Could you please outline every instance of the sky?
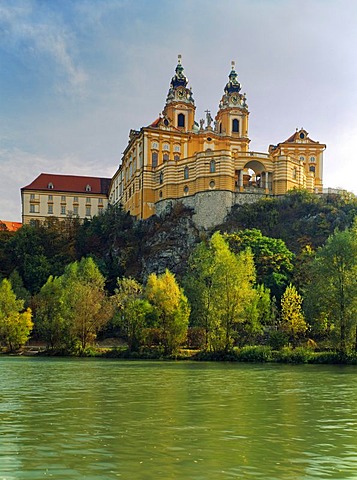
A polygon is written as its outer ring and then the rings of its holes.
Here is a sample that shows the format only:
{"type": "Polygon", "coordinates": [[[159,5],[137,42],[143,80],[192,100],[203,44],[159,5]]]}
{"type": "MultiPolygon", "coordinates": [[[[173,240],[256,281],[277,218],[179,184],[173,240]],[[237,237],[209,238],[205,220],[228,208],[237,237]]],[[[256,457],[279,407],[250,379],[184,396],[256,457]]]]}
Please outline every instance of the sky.
{"type": "Polygon", "coordinates": [[[233,59],[249,108],[250,150],[266,153],[269,145],[284,141],[298,128],[305,128],[312,139],[327,145],[324,157],[324,187],[342,188],[357,194],[357,0],[11,0],[0,0],[0,220],[21,221],[21,205],[20,188],[29,184],[42,172],[112,177],[121,161],[121,155],[127,145],[129,131],[150,124],[163,109],[179,53],[196,102],[196,121],[204,117],[208,108],[215,117],[233,59]]]}

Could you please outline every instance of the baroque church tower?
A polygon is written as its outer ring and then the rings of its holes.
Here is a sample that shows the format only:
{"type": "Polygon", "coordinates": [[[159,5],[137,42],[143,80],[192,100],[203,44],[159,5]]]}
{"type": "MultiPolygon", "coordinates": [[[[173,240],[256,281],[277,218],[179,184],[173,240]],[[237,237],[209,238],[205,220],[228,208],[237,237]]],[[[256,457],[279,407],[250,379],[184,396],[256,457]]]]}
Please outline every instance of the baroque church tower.
{"type": "Polygon", "coordinates": [[[254,201],[265,196],[281,195],[294,188],[302,188],[318,193],[322,193],[322,170],[324,145],[310,139],[306,130],[299,129],[285,141],[269,147],[268,153],[249,151],[248,122],[249,113],[245,93],[241,93],[241,87],[233,61],[215,119],[207,109],[205,118],[195,121],[195,101],[179,55],[175,73],[172,78],[162,114],[148,126],[130,131],[128,144],[123,154],[121,163],[111,182],[109,201],[114,204],[119,203],[136,218],[143,219],[163,212],[175,202],[179,201],[195,210],[194,219],[199,226],[207,228],[222,222],[233,205],[254,201]]]}

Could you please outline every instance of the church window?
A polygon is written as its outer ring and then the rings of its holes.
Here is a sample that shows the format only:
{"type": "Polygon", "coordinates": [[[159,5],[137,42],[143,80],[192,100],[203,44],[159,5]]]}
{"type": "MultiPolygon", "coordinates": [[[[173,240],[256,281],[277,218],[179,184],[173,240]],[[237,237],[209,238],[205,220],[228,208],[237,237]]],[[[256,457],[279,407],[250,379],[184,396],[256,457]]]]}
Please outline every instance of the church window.
{"type": "Polygon", "coordinates": [[[300,136],[300,139],[304,139],[305,137],[305,135],[302,131],[299,136],[300,136]]]}
{"type": "Polygon", "coordinates": [[[170,149],[170,148],[169,144],[164,144],[163,147],[164,152],[165,151],[169,151],[170,149]]]}
{"type": "Polygon", "coordinates": [[[156,152],[152,152],[152,167],[157,167],[158,163],[158,153],[156,152]]]}
{"type": "Polygon", "coordinates": [[[162,198],[163,195],[161,190],[159,193],[159,198],[162,198]]]}
{"type": "Polygon", "coordinates": [[[211,160],[210,165],[210,173],[215,173],[216,169],[216,164],[214,160],[211,160]]]}
{"type": "Polygon", "coordinates": [[[176,152],[180,152],[180,145],[175,145],[174,148],[175,153],[176,152]]]}
{"type": "Polygon", "coordinates": [[[293,169],[292,175],[295,180],[297,177],[297,171],[296,167],[294,168],[293,169]]]}
{"type": "Polygon", "coordinates": [[[165,153],[163,156],[163,161],[165,162],[169,160],[169,154],[165,153]]]}
{"type": "Polygon", "coordinates": [[[311,156],[313,157],[310,157],[310,162],[312,162],[312,163],[316,161],[315,157],[311,156]]]}
{"type": "Polygon", "coordinates": [[[180,160],[180,156],[176,154],[175,156],[174,154],[174,159],[175,161],[179,161],[180,160]]]}
{"type": "Polygon", "coordinates": [[[133,172],[132,169],[132,163],[130,163],[129,168],[129,178],[131,178],[133,172]]]}
{"type": "Polygon", "coordinates": [[[315,165],[311,165],[310,164],[309,171],[315,173],[315,165]]]}
{"type": "Polygon", "coordinates": [[[129,187],[129,199],[131,196],[131,187],[129,187]]]}
{"type": "Polygon", "coordinates": [[[232,132],[239,132],[239,121],[237,119],[233,119],[232,124],[232,132]]]}
{"type": "Polygon", "coordinates": [[[219,133],[222,133],[222,123],[220,123],[219,126],[219,133]]]}
{"type": "Polygon", "coordinates": [[[177,118],[177,123],[178,127],[185,127],[185,118],[184,114],[180,113],[177,118]]]}
{"type": "Polygon", "coordinates": [[[304,156],[300,156],[299,159],[301,161],[305,161],[305,157],[304,156]]]}
{"type": "Polygon", "coordinates": [[[213,181],[211,181],[209,185],[209,186],[212,190],[215,186],[215,182],[213,181]]]}
{"type": "Polygon", "coordinates": [[[188,179],[189,177],[189,168],[186,166],[184,169],[184,179],[188,179]]]}
{"type": "Polygon", "coordinates": [[[153,141],[155,142],[152,142],[151,147],[153,149],[158,149],[159,146],[157,142],[153,141]]]}
{"type": "Polygon", "coordinates": [[[167,126],[169,125],[169,120],[165,118],[164,121],[164,125],[167,126]]]}
{"type": "Polygon", "coordinates": [[[159,179],[159,183],[162,184],[163,184],[163,172],[160,172],[159,179]]]}
{"type": "Polygon", "coordinates": [[[188,186],[185,186],[184,189],[184,193],[187,194],[188,194],[189,190],[188,186]]]}

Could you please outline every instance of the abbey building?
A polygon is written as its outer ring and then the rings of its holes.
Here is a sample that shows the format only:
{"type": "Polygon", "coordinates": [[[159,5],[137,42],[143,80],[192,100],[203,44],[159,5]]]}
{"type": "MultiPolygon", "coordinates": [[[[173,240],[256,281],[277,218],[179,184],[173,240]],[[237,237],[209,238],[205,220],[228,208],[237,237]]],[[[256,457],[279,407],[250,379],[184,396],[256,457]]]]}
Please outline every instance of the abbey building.
{"type": "Polygon", "coordinates": [[[215,118],[207,110],[205,119],[195,120],[195,102],[179,56],[177,67],[171,82],[162,114],[148,126],[130,131],[129,142],[124,152],[120,166],[112,179],[49,174],[42,174],[29,185],[21,189],[23,223],[39,222],[51,216],[63,218],[70,214],[83,219],[99,214],[108,203],[120,205],[138,219],[145,219],[154,214],[161,214],[174,203],[179,201],[194,209],[194,220],[197,225],[207,228],[222,222],[233,205],[256,201],[263,196],[281,195],[294,188],[304,188],[311,192],[322,193],[323,153],[326,146],[309,138],[308,132],[303,129],[297,130],[286,140],[276,145],[270,145],[267,154],[249,150],[249,114],[246,96],[242,91],[233,62],[215,118]]]}
{"type": "Polygon", "coordinates": [[[140,220],[161,212],[169,205],[178,200],[194,208],[201,225],[206,226],[222,220],[234,204],[255,200],[259,195],[268,196],[281,195],[294,188],[303,188],[316,193],[322,192],[322,178],[323,152],[326,146],[309,138],[308,132],[303,129],[297,130],[286,140],[276,145],[271,145],[267,153],[249,151],[249,114],[246,95],[241,92],[241,86],[233,63],[215,118],[207,110],[205,119],[195,120],[195,103],[179,55],[178,64],[171,82],[162,114],[154,122],[138,131],[131,129],[129,142],[123,154],[122,162],[112,179],[109,195],[109,203],[121,203],[124,208],[140,220]]]}

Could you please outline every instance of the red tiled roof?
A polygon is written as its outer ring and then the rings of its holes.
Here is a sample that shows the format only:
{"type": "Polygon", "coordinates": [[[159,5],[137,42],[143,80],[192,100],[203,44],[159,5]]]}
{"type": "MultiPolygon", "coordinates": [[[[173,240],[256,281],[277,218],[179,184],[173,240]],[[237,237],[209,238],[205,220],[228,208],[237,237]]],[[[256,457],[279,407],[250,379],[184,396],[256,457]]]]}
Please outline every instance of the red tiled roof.
{"type": "Polygon", "coordinates": [[[33,182],[26,186],[21,188],[21,190],[34,190],[57,191],[64,192],[83,193],[87,191],[87,185],[91,187],[90,193],[108,195],[111,178],[104,178],[83,176],[65,175],[41,173],[33,182]],[[49,187],[52,183],[53,188],[49,187]]]}
{"type": "Polygon", "coordinates": [[[0,220],[0,230],[1,228],[1,224],[5,225],[8,231],[12,231],[13,232],[19,229],[22,225],[22,223],[20,222],[15,222],[0,220]]]}
{"type": "Polygon", "coordinates": [[[150,124],[149,127],[158,127],[159,125],[159,123],[161,119],[159,116],[155,121],[150,124]]]}

